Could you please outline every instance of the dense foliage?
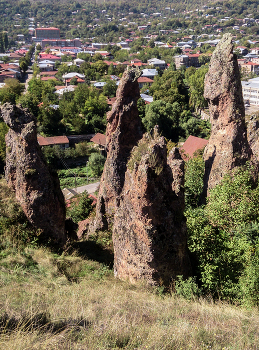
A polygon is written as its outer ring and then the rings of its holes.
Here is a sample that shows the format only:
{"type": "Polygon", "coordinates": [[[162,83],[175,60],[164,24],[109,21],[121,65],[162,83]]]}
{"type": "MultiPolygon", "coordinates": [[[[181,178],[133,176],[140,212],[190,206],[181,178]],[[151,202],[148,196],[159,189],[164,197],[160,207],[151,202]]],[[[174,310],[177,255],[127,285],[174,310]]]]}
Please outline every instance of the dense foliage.
{"type": "Polygon", "coordinates": [[[195,273],[198,279],[201,292],[217,298],[241,302],[247,304],[258,304],[259,280],[259,223],[258,219],[259,209],[259,188],[254,181],[252,168],[248,165],[246,167],[237,169],[231,173],[225,175],[224,179],[211,191],[206,206],[198,206],[198,198],[202,191],[202,159],[198,157],[190,160],[187,164],[186,183],[187,208],[186,212],[188,232],[188,244],[196,269],[195,273]]]}

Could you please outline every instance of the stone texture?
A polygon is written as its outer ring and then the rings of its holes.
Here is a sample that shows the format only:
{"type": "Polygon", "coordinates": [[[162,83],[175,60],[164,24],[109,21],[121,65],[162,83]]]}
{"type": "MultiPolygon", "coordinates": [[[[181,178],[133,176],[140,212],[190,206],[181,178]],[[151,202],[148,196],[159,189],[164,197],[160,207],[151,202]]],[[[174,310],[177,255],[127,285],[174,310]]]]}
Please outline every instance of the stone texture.
{"type": "Polygon", "coordinates": [[[133,150],[130,158],[125,176],[124,187],[119,200],[120,204],[115,212],[113,232],[114,256],[114,271],[116,276],[122,279],[127,279],[133,282],[137,280],[144,280],[151,285],[169,285],[177,275],[189,276],[191,272],[191,267],[187,251],[186,238],[186,225],[183,213],[184,207],[184,193],[183,189],[184,177],[184,163],[177,148],[171,151],[167,163],[167,151],[165,139],[155,131],[152,139],[147,133],[133,150]]]}
{"type": "Polygon", "coordinates": [[[9,187],[15,190],[16,197],[29,221],[36,227],[41,230],[43,235],[46,239],[50,238],[58,244],[63,245],[66,241],[65,218],[65,203],[57,175],[49,170],[37,141],[36,122],[35,118],[25,109],[7,103],[3,105],[1,110],[4,121],[10,128],[6,136],[6,167],[5,176],[9,187]]]}
{"type": "Polygon", "coordinates": [[[245,111],[242,94],[242,90],[238,65],[236,56],[233,52],[232,36],[229,34],[225,34],[217,46],[212,56],[208,72],[205,78],[204,97],[208,100],[209,105],[211,128],[211,136],[204,152],[205,167],[204,184],[204,196],[206,196],[208,191],[220,182],[224,175],[234,167],[243,165],[252,157],[252,152],[247,140],[245,121],[245,111]]]}
{"type": "Polygon", "coordinates": [[[257,114],[250,116],[249,120],[247,124],[247,134],[248,142],[252,150],[254,157],[257,162],[259,162],[259,115],[257,114]]]}
{"type": "Polygon", "coordinates": [[[106,144],[107,142],[107,158],[101,180],[96,210],[96,215],[95,219],[90,226],[90,231],[103,230],[108,229],[108,221],[109,217],[113,217],[117,204],[118,197],[122,190],[124,184],[127,161],[130,155],[131,150],[137,143],[142,136],[141,120],[138,113],[137,101],[140,97],[139,87],[137,80],[141,73],[136,69],[131,69],[125,71],[119,85],[116,95],[116,101],[113,105],[112,109],[107,115],[106,144]]]}

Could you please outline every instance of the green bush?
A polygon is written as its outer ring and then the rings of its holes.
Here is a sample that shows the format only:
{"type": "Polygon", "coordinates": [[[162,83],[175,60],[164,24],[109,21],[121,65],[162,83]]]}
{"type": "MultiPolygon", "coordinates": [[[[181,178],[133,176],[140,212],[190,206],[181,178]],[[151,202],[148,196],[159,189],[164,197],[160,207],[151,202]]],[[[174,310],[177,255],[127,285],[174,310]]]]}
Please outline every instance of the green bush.
{"type": "Polygon", "coordinates": [[[182,276],[177,276],[177,280],[175,282],[175,292],[177,295],[182,297],[188,300],[192,300],[196,298],[199,294],[199,289],[197,283],[195,282],[195,278],[191,277],[189,277],[189,278],[185,280],[184,281],[182,276]]]}
{"type": "Polygon", "coordinates": [[[89,168],[93,177],[100,177],[103,171],[105,161],[105,157],[102,154],[98,153],[92,153],[89,158],[88,165],[89,168]]]}
{"type": "Polygon", "coordinates": [[[89,197],[88,193],[86,191],[71,200],[71,206],[67,209],[67,213],[73,220],[76,223],[87,218],[93,209],[94,208],[92,204],[93,203],[93,199],[89,197]]]}
{"type": "Polygon", "coordinates": [[[259,290],[259,224],[258,220],[259,206],[259,193],[258,188],[253,180],[253,169],[247,166],[233,171],[225,176],[221,183],[211,190],[207,205],[203,207],[193,208],[189,207],[186,212],[188,232],[188,245],[194,261],[196,261],[196,270],[195,272],[199,279],[203,293],[212,295],[213,297],[252,304],[259,304],[258,294],[259,290]]]}

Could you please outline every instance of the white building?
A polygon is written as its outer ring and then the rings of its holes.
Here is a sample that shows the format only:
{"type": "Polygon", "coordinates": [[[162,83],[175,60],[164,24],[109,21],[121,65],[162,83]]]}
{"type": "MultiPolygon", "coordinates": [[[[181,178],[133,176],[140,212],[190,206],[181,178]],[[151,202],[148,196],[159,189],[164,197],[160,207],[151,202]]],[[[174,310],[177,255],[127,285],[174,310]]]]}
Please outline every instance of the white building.
{"type": "Polygon", "coordinates": [[[148,61],[148,65],[154,65],[152,66],[162,69],[160,70],[164,70],[166,68],[166,64],[164,60],[162,60],[155,58],[150,59],[148,61]]]}
{"type": "Polygon", "coordinates": [[[248,81],[242,81],[242,87],[244,103],[247,104],[245,103],[252,105],[259,105],[259,77],[251,79],[248,81]]]}
{"type": "Polygon", "coordinates": [[[146,77],[151,79],[153,80],[156,75],[157,77],[158,73],[156,69],[143,69],[142,72],[142,77],[146,77]]]}

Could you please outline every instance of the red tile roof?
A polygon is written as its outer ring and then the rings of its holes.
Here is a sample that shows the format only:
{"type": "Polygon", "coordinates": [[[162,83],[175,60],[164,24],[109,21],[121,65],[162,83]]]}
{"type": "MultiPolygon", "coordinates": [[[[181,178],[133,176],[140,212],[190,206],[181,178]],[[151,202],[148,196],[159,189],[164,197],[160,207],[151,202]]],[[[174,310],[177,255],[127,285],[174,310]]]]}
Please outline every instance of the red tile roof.
{"type": "Polygon", "coordinates": [[[44,72],[41,72],[40,75],[43,76],[53,76],[57,74],[59,72],[57,71],[48,71],[44,72]]]}
{"type": "Polygon", "coordinates": [[[69,140],[68,140],[67,136],[61,136],[47,137],[37,136],[37,139],[40,146],[56,145],[65,144],[69,144],[69,140]]]}
{"type": "Polygon", "coordinates": [[[141,77],[137,79],[138,83],[153,83],[154,81],[152,79],[145,77],[141,77]]]}
{"type": "Polygon", "coordinates": [[[90,140],[90,141],[103,146],[105,147],[106,145],[106,135],[99,133],[98,133],[91,139],[90,140]]]}
{"type": "Polygon", "coordinates": [[[184,143],[182,147],[181,148],[181,153],[183,154],[183,158],[186,159],[189,157],[192,158],[195,152],[203,148],[207,145],[208,141],[208,140],[197,137],[190,135],[184,143]]]}
{"type": "Polygon", "coordinates": [[[40,80],[41,78],[41,81],[56,80],[57,80],[57,78],[53,76],[41,76],[40,80]]]}

